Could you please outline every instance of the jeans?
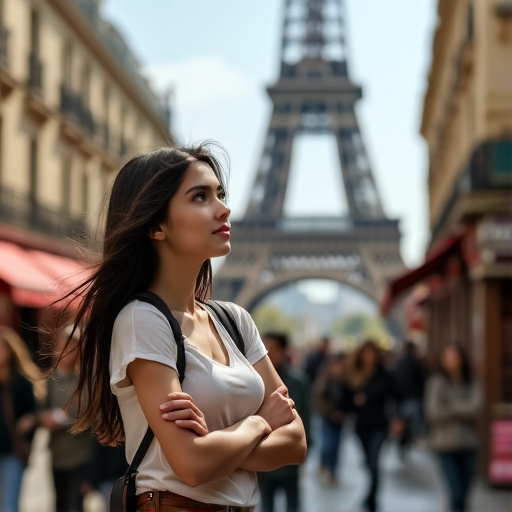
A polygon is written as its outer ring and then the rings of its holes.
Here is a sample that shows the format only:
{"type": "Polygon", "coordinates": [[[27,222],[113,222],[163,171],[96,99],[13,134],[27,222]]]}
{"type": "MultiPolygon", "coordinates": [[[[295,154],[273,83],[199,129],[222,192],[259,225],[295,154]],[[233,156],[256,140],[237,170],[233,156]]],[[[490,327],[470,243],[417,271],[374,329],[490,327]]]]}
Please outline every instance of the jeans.
{"type": "Polygon", "coordinates": [[[83,512],[83,496],[80,488],[85,479],[86,466],[82,466],[78,468],[69,470],[61,470],[53,469],[53,476],[56,501],[55,512],[83,512]]]}
{"type": "Polygon", "coordinates": [[[467,500],[472,480],[475,472],[476,454],[472,449],[467,451],[447,452],[438,453],[441,466],[449,492],[450,498],[450,508],[451,512],[466,512],[467,508],[467,500]]]}
{"type": "Polygon", "coordinates": [[[281,489],[285,492],[286,498],[286,512],[299,512],[300,508],[299,487],[299,475],[287,477],[276,477],[269,473],[258,473],[258,481],[261,497],[261,501],[260,508],[261,512],[275,512],[274,500],[277,491],[281,489]]]}
{"type": "Polygon", "coordinates": [[[360,440],[363,450],[365,463],[370,475],[370,483],[364,503],[369,512],[375,512],[376,508],[376,500],[378,491],[379,477],[379,457],[381,449],[387,437],[387,430],[383,429],[372,431],[356,432],[360,440]]]}
{"type": "Polygon", "coordinates": [[[338,466],[339,452],[339,448],[342,429],[342,424],[336,423],[322,417],[321,434],[320,463],[322,468],[326,468],[332,476],[335,476],[338,466]]]}
{"type": "Polygon", "coordinates": [[[0,512],[18,512],[19,498],[24,469],[24,465],[20,459],[15,455],[0,455],[0,512]]]}

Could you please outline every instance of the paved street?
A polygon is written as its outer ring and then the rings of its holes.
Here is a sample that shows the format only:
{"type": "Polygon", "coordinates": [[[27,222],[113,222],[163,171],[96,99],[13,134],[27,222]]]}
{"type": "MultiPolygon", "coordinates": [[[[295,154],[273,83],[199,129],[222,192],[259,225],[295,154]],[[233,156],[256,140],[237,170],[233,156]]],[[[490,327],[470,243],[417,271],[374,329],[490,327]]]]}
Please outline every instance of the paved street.
{"type": "MultiPolygon", "coordinates": [[[[434,460],[424,449],[416,448],[409,453],[405,463],[400,460],[394,446],[390,444],[384,448],[382,460],[382,473],[381,500],[382,512],[443,512],[444,494],[434,460]]],[[[304,506],[304,512],[359,512],[358,508],[365,489],[366,479],[357,442],[353,436],[347,435],[342,446],[342,455],[340,473],[340,485],[334,488],[327,488],[321,485],[317,477],[318,462],[316,448],[312,450],[303,469],[302,487],[304,506]]],[[[53,512],[51,485],[47,453],[44,448],[46,441],[46,432],[39,431],[36,440],[36,449],[25,478],[21,507],[21,512],[53,512]]],[[[472,497],[471,512],[512,512],[512,493],[485,490],[482,486],[477,486],[472,497]]],[[[104,512],[104,503],[99,495],[91,495],[87,501],[87,512],[104,512]]],[[[284,508],[278,503],[277,512],[284,512],[284,508]]]]}

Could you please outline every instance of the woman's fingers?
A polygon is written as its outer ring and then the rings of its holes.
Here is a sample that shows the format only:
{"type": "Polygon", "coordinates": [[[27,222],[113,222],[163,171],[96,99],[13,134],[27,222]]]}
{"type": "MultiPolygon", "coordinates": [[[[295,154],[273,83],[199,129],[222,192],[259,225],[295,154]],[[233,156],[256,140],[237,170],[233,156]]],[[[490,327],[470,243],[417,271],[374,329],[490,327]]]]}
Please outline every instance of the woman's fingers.
{"type": "Polygon", "coordinates": [[[192,420],[178,420],[174,423],[181,428],[185,428],[191,430],[201,437],[208,434],[208,430],[205,424],[192,420]]]}
{"type": "Polygon", "coordinates": [[[198,408],[192,401],[185,399],[173,399],[160,405],[160,410],[164,412],[169,412],[177,410],[185,409],[189,409],[193,410],[198,413],[201,411],[198,408]]]}

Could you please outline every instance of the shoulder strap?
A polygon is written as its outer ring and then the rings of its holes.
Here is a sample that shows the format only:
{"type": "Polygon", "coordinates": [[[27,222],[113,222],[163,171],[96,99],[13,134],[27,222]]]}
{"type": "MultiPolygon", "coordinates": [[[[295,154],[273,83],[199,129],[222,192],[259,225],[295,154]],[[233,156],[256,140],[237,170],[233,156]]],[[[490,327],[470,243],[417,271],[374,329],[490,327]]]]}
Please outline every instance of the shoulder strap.
{"type": "Polygon", "coordinates": [[[169,323],[177,345],[177,363],[176,361],[180,383],[182,383],[185,375],[185,369],[186,365],[185,356],[185,352],[181,328],[178,322],[171,312],[169,308],[161,298],[153,292],[145,291],[135,295],[132,300],[139,300],[151,304],[161,312],[165,316],[169,323]]]}
{"type": "Polygon", "coordinates": [[[232,316],[226,308],[216,301],[212,300],[209,300],[204,303],[209,306],[235,343],[240,352],[245,355],[245,346],[244,341],[238,326],[232,316]]]}
{"type": "MultiPolygon", "coordinates": [[[[146,291],[134,296],[132,300],[137,300],[151,304],[161,312],[165,316],[169,323],[177,346],[177,366],[180,383],[182,383],[185,375],[185,366],[186,368],[185,354],[182,331],[178,322],[172,314],[170,310],[163,300],[157,295],[152,292],[146,291]]],[[[147,430],[143,438],[131,463],[125,473],[125,478],[130,477],[138,468],[149,448],[154,436],[152,429],[148,426],[147,430]]]]}

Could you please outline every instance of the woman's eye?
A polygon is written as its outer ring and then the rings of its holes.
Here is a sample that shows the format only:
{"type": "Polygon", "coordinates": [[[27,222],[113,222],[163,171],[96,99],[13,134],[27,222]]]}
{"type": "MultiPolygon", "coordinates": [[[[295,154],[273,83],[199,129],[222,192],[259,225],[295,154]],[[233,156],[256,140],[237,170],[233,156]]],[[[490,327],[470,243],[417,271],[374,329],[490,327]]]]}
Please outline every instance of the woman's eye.
{"type": "Polygon", "coordinates": [[[218,199],[224,202],[226,202],[226,196],[225,192],[222,192],[218,194],[218,199]]]}
{"type": "Polygon", "coordinates": [[[206,199],[206,195],[205,192],[199,192],[194,196],[194,200],[198,200],[203,201],[206,199]]]}

